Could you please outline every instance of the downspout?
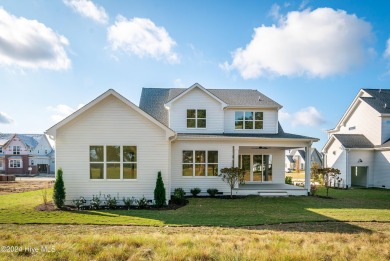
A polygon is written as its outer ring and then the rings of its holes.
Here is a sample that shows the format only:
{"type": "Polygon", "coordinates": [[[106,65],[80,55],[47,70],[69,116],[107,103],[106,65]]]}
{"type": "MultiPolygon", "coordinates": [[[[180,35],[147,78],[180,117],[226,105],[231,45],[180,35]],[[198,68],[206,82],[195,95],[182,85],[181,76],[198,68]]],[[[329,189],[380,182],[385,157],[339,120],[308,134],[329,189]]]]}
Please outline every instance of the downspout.
{"type": "Polygon", "coordinates": [[[172,142],[176,140],[177,138],[177,133],[174,133],[174,136],[169,137],[169,153],[168,158],[169,156],[168,176],[168,188],[167,190],[169,191],[168,196],[168,202],[171,198],[172,191],[171,188],[172,172],[171,174],[172,166],[172,142]]]}

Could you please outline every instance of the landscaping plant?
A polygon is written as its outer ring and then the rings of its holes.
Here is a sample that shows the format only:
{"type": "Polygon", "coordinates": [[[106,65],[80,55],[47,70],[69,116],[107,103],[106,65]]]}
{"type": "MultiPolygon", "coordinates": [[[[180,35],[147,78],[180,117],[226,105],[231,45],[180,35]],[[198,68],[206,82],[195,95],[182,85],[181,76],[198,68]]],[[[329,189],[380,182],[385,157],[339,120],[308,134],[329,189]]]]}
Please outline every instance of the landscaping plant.
{"type": "Polygon", "coordinates": [[[209,188],[211,189],[207,189],[207,192],[211,197],[215,197],[218,192],[218,189],[214,188],[209,188]]]}
{"type": "Polygon", "coordinates": [[[111,195],[109,194],[106,196],[105,197],[106,206],[110,209],[115,209],[117,206],[117,199],[115,197],[111,197],[111,195]]]}
{"type": "Polygon", "coordinates": [[[222,174],[218,175],[222,178],[222,180],[228,184],[231,190],[231,198],[233,198],[232,191],[236,184],[243,184],[245,181],[245,172],[243,169],[236,167],[232,167],[228,168],[222,168],[220,172],[222,174]]]}
{"type": "Polygon", "coordinates": [[[197,187],[195,188],[194,188],[190,190],[191,194],[195,197],[201,192],[201,189],[197,187]]]}
{"type": "Polygon", "coordinates": [[[163,180],[161,175],[161,171],[158,172],[158,173],[155,190],[154,191],[154,198],[156,206],[161,207],[165,205],[166,203],[166,191],[165,189],[163,180]]]}
{"type": "Polygon", "coordinates": [[[172,198],[172,201],[176,204],[184,204],[185,202],[185,194],[186,194],[184,190],[181,188],[176,188],[174,191],[172,198]]]}
{"type": "Polygon", "coordinates": [[[137,203],[139,209],[144,209],[148,206],[148,202],[146,198],[144,196],[138,200],[137,203]]]}
{"type": "Polygon", "coordinates": [[[334,179],[341,173],[339,169],[333,168],[321,168],[323,169],[319,169],[319,173],[320,173],[323,175],[325,187],[326,187],[326,194],[327,198],[329,196],[330,180],[332,178],[334,179]]]}
{"type": "Polygon", "coordinates": [[[56,178],[53,191],[53,198],[54,204],[58,207],[56,208],[61,208],[63,207],[66,194],[65,189],[63,178],[63,173],[62,168],[59,168],[57,172],[56,178]]]}
{"type": "Polygon", "coordinates": [[[86,203],[86,201],[84,197],[80,196],[80,198],[76,199],[75,199],[72,201],[73,203],[77,208],[77,210],[80,210],[82,206],[86,203]]]}
{"type": "Polygon", "coordinates": [[[101,204],[100,195],[98,196],[93,195],[92,199],[90,203],[90,207],[91,209],[95,209],[95,210],[99,209],[101,204]]]}
{"type": "Polygon", "coordinates": [[[125,206],[128,210],[132,207],[131,206],[137,203],[137,201],[134,197],[130,198],[129,197],[125,198],[124,196],[123,201],[123,202],[125,206]]]}
{"type": "Polygon", "coordinates": [[[291,176],[286,176],[285,179],[285,184],[288,184],[293,185],[293,181],[291,176]]]}

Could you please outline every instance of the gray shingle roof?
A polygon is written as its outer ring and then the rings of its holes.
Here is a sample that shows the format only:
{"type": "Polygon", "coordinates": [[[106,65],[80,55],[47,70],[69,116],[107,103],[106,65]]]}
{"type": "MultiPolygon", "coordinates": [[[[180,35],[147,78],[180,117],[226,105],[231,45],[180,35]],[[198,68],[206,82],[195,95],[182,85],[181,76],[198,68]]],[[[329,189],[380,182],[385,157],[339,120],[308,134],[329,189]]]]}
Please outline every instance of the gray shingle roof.
{"type": "Polygon", "coordinates": [[[289,155],[286,155],[287,158],[290,163],[294,163],[294,161],[293,156],[289,155]]]}
{"type": "Polygon", "coordinates": [[[363,90],[373,97],[361,97],[361,99],[367,103],[373,108],[380,113],[390,113],[390,89],[363,89],[363,90]]]}
{"type": "Polygon", "coordinates": [[[364,135],[360,134],[334,134],[334,135],[340,142],[345,148],[374,148],[374,146],[364,135]]]}
{"type": "MultiPolygon", "coordinates": [[[[45,134],[16,134],[19,139],[21,140],[28,146],[32,149],[36,147],[43,136],[45,134]]],[[[9,141],[15,134],[4,133],[0,133],[0,141],[1,141],[0,145],[3,145],[9,141]],[[1,143],[6,140],[7,141],[2,144],[1,143]]]]}
{"type": "MultiPolygon", "coordinates": [[[[139,107],[147,113],[167,126],[168,126],[168,113],[164,106],[164,104],[168,102],[187,90],[186,88],[172,88],[168,89],[164,88],[143,88],[140,100],[139,107]]],[[[211,93],[227,104],[229,106],[244,106],[268,108],[280,108],[282,106],[268,97],[256,90],[244,89],[206,89],[211,93]]]]}

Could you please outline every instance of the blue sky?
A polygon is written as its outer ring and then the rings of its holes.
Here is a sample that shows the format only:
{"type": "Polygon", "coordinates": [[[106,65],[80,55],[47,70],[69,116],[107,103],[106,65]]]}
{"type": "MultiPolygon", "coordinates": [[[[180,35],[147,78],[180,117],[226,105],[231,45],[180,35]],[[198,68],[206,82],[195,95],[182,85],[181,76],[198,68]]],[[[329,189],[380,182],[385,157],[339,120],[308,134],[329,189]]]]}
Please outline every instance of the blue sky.
{"type": "Polygon", "coordinates": [[[360,88],[390,88],[390,48],[387,43],[390,36],[390,2],[385,1],[233,1],[88,1],[0,0],[0,77],[1,81],[0,132],[23,133],[41,133],[65,116],[112,87],[138,105],[142,87],[188,87],[197,82],[206,88],[244,88],[257,89],[284,106],[280,113],[280,120],[285,131],[321,138],[315,147],[321,149],[326,140],[325,130],[334,127],[360,88]]]}

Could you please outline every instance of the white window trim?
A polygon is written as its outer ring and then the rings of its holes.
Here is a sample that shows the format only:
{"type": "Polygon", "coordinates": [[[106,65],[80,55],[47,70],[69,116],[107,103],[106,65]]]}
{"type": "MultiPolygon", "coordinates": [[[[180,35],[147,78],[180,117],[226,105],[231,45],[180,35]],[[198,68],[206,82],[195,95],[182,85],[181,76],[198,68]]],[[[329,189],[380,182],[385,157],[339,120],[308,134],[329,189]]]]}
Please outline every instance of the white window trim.
{"type": "Polygon", "coordinates": [[[20,155],[21,149],[21,147],[16,145],[12,147],[12,154],[15,155],[20,155]]]}
{"type": "Polygon", "coordinates": [[[88,153],[90,153],[90,147],[93,146],[102,146],[103,148],[103,161],[101,162],[94,162],[90,161],[88,162],[89,166],[89,172],[90,174],[90,164],[96,163],[99,164],[103,164],[103,178],[101,179],[92,179],[90,175],[89,173],[89,181],[90,180],[94,182],[97,181],[103,181],[113,182],[118,181],[133,182],[138,180],[138,146],[136,145],[114,145],[108,144],[110,145],[89,145],[88,148],[88,153]],[[107,146],[119,146],[120,148],[120,162],[108,162],[107,160],[107,156],[106,149],[107,151],[107,146]],[[136,164],[137,166],[137,178],[133,179],[127,179],[123,178],[123,164],[128,164],[126,163],[132,164],[136,164]],[[126,146],[132,146],[136,147],[136,153],[137,161],[132,162],[128,162],[123,160],[123,147],[126,146]],[[111,164],[109,163],[119,163],[120,165],[120,178],[118,179],[108,179],[107,176],[107,164],[111,164]]]}
{"type": "Polygon", "coordinates": [[[208,124],[207,123],[207,110],[205,109],[187,109],[186,113],[187,112],[188,114],[188,110],[195,110],[195,118],[190,118],[186,117],[186,128],[190,130],[193,129],[206,129],[208,124]],[[206,113],[206,118],[198,118],[197,114],[198,110],[204,110],[206,113]],[[206,122],[206,127],[198,127],[198,119],[201,120],[205,120],[206,122]],[[195,127],[188,127],[187,121],[190,119],[191,120],[195,120],[195,127]]]}
{"type": "Polygon", "coordinates": [[[14,168],[12,169],[17,168],[23,168],[22,160],[20,159],[10,159],[9,162],[9,168],[14,168]],[[19,167],[15,167],[14,164],[15,166],[15,162],[19,162],[19,167]]]}
{"type": "Polygon", "coordinates": [[[219,176],[209,176],[207,172],[209,163],[208,162],[208,152],[210,151],[214,151],[218,152],[218,162],[216,163],[210,163],[210,165],[216,165],[218,166],[217,171],[218,169],[218,175],[220,170],[219,168],[219,150],[199,150],[201,149],[195,150],[187,149],[183,149],[182,152],[182,156],[183,156],[183,151],[192,151],[193,155],[193,162],[191,163],[184,163],[183,161],[183,157],[182,158],[181,176],[181,177],[186,178],[219,178],[219,176]],[[195,160],[195,152],[197,151],[204,151],[206,152],[205,159],[205,163],[196,163],[195,160]],[[196,176],[195,173],[195,166],[196,164],[201,165],[205,165],[205,176],[196,176]],[[184,176],[183,173],[183,165],[186,165],[184,164],[188,165],[192,164],[192,176],[184,176]]]}
{"type": "Polygon", "coordinates": [[[234,121],[233,126],[234,124],[234,130],[237,131],[254,130],[262,130],[264,129],[264,111],[253,111],[245,110],[247,111],[241,110],[237,110],[235,111],[234,112],[234,121]],[[253,114],[253,120],[251,120],[253,123],[253,128],[249,129],[245,128],[245,122],[248,120],[245,120],[245,113],[248,112],[252,112],[253,114]],[[235,113],[237,112],[242,112],[243,114],[243,121],[242,119],[243,124],[243,128],[241,129],[237,129],[235,125],[236,121],[238,121],[236,118],[235,113]],[[255,120],[255,113],[258,112],[259,112],[263,113],[263,119],[261,120],[255,120]],[[261,129],[256,129],[255,127],[255,123],[258,122],[262,122],[263,125],[261,129]]]}

